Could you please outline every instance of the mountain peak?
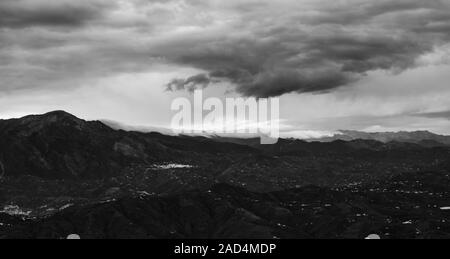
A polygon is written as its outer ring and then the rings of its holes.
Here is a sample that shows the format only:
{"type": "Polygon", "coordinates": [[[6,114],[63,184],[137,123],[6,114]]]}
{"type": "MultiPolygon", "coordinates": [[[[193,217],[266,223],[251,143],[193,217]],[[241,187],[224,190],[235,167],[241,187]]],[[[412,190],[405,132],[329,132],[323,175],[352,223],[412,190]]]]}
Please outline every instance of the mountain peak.
{"type": "Polygon", "coordinates": [[[56,111],[51,111],[47,113],[43,114],[43,116],[68,116],[75,117],[75,116],[63,110],[54,110],[56,111]]]}
{"type": "Polygon", "coordinates": [[[80,121],[81,119],[65,111],[61,110],[55,110],[57,111],[53,111],[40,115],[35,115],[35,117],[46,118],[52,118],[60,120],[67,119],[73,120],[80,121]]]}
{"type": "Polygon", "coordinates": [[[26,123],[35,121],[39,121],[43,123],[66,122],[71,121],[79,123],[84,121],[83,120],[78,118],[75,116],[67,112],[60,110],[56,110],[58,111],[52,111],[44,114],[38,115],[32,115],[24,117],[18,120],[24,121],[22,122],[26,123]]]}
{"type": "Polygon", "coordinates": [[[17,119],[13,120],[17,122],[14,124],[20,128],[16,129],[30,133],[35,132],[52,125],[63,126],[69,126],[81,129],[81,127],[87,122],[67,112],[58,110],[59,111],[54,111],[50,112],[40,115],[32,115],[17,119]]]}

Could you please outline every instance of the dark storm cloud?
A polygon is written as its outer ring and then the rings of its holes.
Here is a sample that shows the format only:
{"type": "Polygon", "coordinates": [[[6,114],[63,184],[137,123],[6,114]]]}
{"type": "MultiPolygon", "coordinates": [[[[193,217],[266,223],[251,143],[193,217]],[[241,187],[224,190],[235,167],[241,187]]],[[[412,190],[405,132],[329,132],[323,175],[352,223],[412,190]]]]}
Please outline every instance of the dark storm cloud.
{"type": "Polygon", "coordinates": [[[0,0],[0,89],[12,90],[43,87],[56,84],[77,85],[86,78],[99,78],[120,73],[148,71],[158,63],[167,64],[199,70],[198,75],[193,74],[185,78],[177,78],[167,84],[167,89],[172,90],[203,88],[218,82],[230,82],[241,95],[259,97],[278,96],[288,93],[329,92],[341,87],[352,85],[371,71],[382,70],[399,72],[417,66],[417,58],[450,42],[450,2],[445,0],[382,0],[378,1],[368,0],[328,1],[322,0],[224,0],[129,0],[125,1],[111,0],[0,0]]]}
{"type": "Polygon", "coordinates": [[[95,1],[74,1],[60,0],[56,1],[28,0],[2,0],[0,3],[0,27],[10,27],[14,28],[36,26],[79,26],[89,21],[100,18],[104,9],[109,5],[105,2],[95,1]]]}
{"type": "Polygon", "coordinates": [[[323,1],[310,12],[297,11],[295,4],[288,5],[292,10],[285,10],[284,16],[270,16],[270,10],[258,17],[250,17],[258,20],[244,19],[237,24],[235,29],[245,31],[249,35],[236,37],[224,35],[215,41],[208,41],[201,47],[186,46],[186,52],[174,58],[175,62],[192,66],[209,72],[209,78],[228,81],[237,85],[236,90],[243,95],[261,97],[276,96],[292,92],[322,92],[348,85],[365,76],[367,72],[376,70],[401,71],[415,66],[417,58],[443,43],[449,41],[450,8],[446,1],[436,1],[398,0],[396,1],[348,1],[343,4],[333,4],[325,5],[323,1]]]}
{"type": "Polygon", "coordinates": [[[187,90],[191,92],[199,88],[204,88],[206,87],[211,83],[211,79],[208,75],[204,74],[199,74],[186,79],[175,79],[171,81],[171,82],[167,84],[167,90],[172,91],[187,90]]]}

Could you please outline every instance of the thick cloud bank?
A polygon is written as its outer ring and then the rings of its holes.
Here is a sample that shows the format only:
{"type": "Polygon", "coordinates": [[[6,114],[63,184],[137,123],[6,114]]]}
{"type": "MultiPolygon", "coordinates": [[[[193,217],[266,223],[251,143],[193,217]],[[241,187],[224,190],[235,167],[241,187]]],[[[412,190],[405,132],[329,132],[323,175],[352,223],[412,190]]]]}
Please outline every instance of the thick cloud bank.
{"type": "Polygon", "coordinates": [[[166,86],[171,90],[203,88],[219,82],[231,83],[239,93],[245,96],[266,97],[295,92],[329,92],[341,87],[348,86],[364,77],[368,72],[382,70],[398,72],[421,65],[417,59],[449,43],[450,39],[450,0],[344,0],[340,1],[310,0],[282,0],[278,1],[260,0],[172,0],[166,1],[150,0],[83,0],[79,1],[53,0],[1,0],[0,5],[0,90],[9,91],[53,87],[75,87],[94,79],[110,74],[145,71],[159,69],[161,64],[191,68],[202,71],[187,78],[175,78],[166,86]]]}

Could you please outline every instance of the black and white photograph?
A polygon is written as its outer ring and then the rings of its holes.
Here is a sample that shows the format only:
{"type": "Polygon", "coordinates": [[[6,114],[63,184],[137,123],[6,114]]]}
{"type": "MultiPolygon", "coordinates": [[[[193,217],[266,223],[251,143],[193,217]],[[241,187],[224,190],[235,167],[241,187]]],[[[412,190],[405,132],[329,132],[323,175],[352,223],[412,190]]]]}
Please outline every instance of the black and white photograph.
{"type": "Polygon", "coordinates": [[[0,0],[0,239],[128,239],[165,240],[171,245],[163,252],[169,255],[268,255],[280,252],[283,240],[301,244],[300,240],[323,239],[450,239],[450,0],[56,0],[0,0]]]}

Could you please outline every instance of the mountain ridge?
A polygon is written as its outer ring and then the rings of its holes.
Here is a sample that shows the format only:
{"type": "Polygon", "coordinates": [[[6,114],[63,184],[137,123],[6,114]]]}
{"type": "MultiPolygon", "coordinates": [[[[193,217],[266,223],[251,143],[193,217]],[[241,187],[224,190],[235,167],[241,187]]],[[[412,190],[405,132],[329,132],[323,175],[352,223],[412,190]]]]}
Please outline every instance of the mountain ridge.
{"type": "MultiPolygon", "coordinates": [[[[340,160],[345,166],[339,165],[339,170],[353,170],[357,161],[364,160],[363,168],[377,166],[378,161],[392,160],[392,167],[396,163],[408,161],[412,165],[418,163],[419,167],[428,166],[434,160],[442,162],[448,150],[447,146],[434,143],[391,142],[385,143],[373,139],[365,140],[358,139],[346,141],[338,139],[330,142],[324,141],[319,142],[291,139],[280,139],[276,145],[260,145],[257,139],[245,139],[193,136],[170,136],[158,133],[144,133],[133,131],[115,130],[99,121],[85,121],[63,111],[56,111],[40,115],[26,116],[22,118],[0,121],[0,162],[3,166],[2,174],[8,177],[31,175],[47,179],[69,179],[100,178],[118,176],[130,171],[144,171],[155,166],[174,165],[186,165],[201,168],[207,168],[210,172],[209,180],[214,181],[217,175],[224,179],[243,177],[241,171],[249,171],[249,179],[258,173],[265,173],[262,164],[271,172],[267,182],[280,170],[291,178],[296,178],[299,171],[308,174],[301,182],[316,182],[313,172],[319,175],[324,173],[323,166],[314,164],[320,159],[329,166],[340,160]]],[[[324,181],[328,183],[345,181],[346,177],[339,179],[334,176],[324,181]]],[[[255,185],[255,189],[261,188],[255,185]]]]}
{"type": "Polygon", "coordinates": [[[308,139],[309,142],[317,141],[320,142],[330,142],[340,140],[346,141],[350,141],[359,139],[368,140],[374,140],[385,143],[394,142],[401,142],[410,143],[421,144],[425,146],[429,146],[450,145],[450,136],[436,134],[429,131],[415,131],[407,132],[409,131],[389,132],[372,132],[374,133],[351,130],[339,130],[340,133],[330,137],[326,137],[313,139],[308,139]]]}

